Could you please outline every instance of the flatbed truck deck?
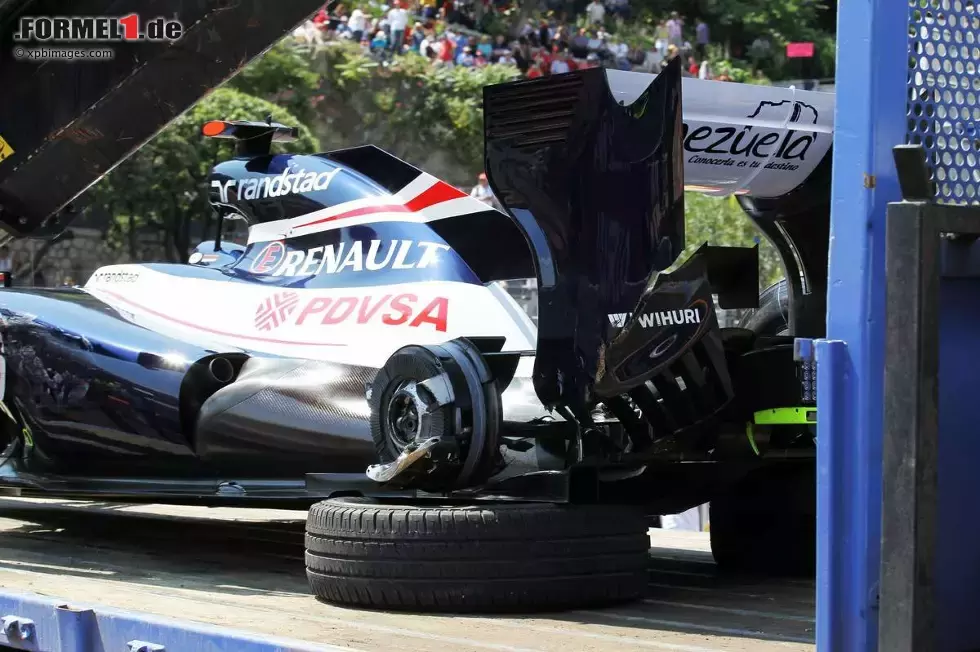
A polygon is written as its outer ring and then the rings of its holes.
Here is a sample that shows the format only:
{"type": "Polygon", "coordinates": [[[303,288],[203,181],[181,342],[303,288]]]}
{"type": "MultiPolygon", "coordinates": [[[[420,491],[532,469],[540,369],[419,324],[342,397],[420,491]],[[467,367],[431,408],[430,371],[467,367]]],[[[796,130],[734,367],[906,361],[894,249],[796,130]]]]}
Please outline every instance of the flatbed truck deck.
{"type": "Polygon", "coordinates": [[[706,533],[652,529],[648,592],[643,601],[610,608],[515,616],[436,615],[347,609],[316,601],[309,593],[302,565],[305,511],[123,504],[14,497],[0,499],[0,586],[6,591],[40,594],[65,601],[99,605],[323,645],[325,650],[430,652],[563,652],[664,650],[678,652],[814,650],[814,583],[806,580],[723,576],[715,571],[706,533]]]}

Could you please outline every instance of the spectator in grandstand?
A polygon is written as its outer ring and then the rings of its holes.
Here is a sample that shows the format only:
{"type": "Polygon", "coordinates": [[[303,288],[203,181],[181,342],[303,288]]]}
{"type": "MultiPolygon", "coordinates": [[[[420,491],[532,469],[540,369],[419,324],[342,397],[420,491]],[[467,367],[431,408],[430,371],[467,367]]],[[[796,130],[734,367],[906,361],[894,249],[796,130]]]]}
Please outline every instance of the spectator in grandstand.
{"type": "Polygon", "coordinates": [[[761,37],[756,38],[749,47],[749,57],[754,67],[759,67],[762,61],[769,57],[772,49],[769,40],[760,36],[761,37]]]}
{"type": "Polygon", "coordinates": [[[438,43],[438,60],[441,65],[448,66],[452,66],[455,59],[455,48],[454,35],[448,29],[438,43]]]}
{"type": "Polygon", "coordinates": [[[521,73],[527,75],[533,63],[534,58],[528,36],[521,36],[518,40],[518,45],[513,51],[513,55],[517,66],[521,73]]]}
{"type": "MultiPolygon", "coordinates": [[[[678,56],[684,61],[684,75],[712,79],[714,74],[706,53],[710,42],[710,27],[702,17],[694,17],[691,33],[693,45],[685,40],[685,18],[676,10],[648,29],[639,24],[611,36],[604,28],[611,17],[619,27],[629,12],[629,0],[583,0],[586,26],[575,28],[576,15],[565,16],[560,0],[548,0],[544,6],[552,8],[547,17],[528,19],[514,42],[501,34],[491,37],[481,29],[474,33],[473,26],[486,27],[500,20],[494,14],[511,10],[510,0],[390,0],[390,5],[372,2],[372,6],[383,10],[383,15],[373,20],[366,12],[362,0],[354,0],[349,16],[341,4],[331,12],[320,11],[295,33],[298,41],[317,46],[322,40],[349,39],[361,44],[365,52],[380,60],[406,50],[418,52],[435,65],[481,67],[495,63],[513,65],[526,77],[556,74],[597,66],[658,73],[667,61],[678,56]],[[624,37],[637,29],[639,37],[624,37]],[[651,40],[640,46],[641,38],[651,40]],[[411,19],[420,15],[419,23],[411,19]]],[[[771,44],[759,38],[748,53],[757,62],[770,53],[771,44]]],[[[731,43],[731,54],[737,58],[743,44],[731,43]]]]}
{"type": "Polygon", "coordinates": [[[317,11],[312,20],[314,26],[320,29],[325,29],[329,19],[325,7],[321,7],[321,9],[317,11]]]}
{"type": "Polygon", "coordinates": [[[674,11],[665,25],[667,29],[669,44],[679,47],[683,44],[683,27],[684,23],[678,12],[674,11]]]}
{"type": "Polygon", "coordinates": [[[603,4],[597,0],[592,0],[586,7],[586,12],[589,22],[594,24],[601,25],[603,24],[606,10],[603,4]]]}
{"type": "Polygon", "coordinates": [[[551,44],[551,30],[547,20],[541,20],[537,32],[539,46],[548,49],[551,44]]]}
{"type": "Polygon", "coordinates": [[[694,56],[689,56],[688,59],[687,72],[692,76],[698,76],[700,68],[700,66],[694,56]]]}
{"type": "Polygon", "coordinates": [[[569,45],[569,49],[572,55],[577,58],[586,58],[589,53],[589,38],[585,29],[581,28],[575,36],[573,36],[569,45]]]}
{"type": "Polygon", "coordinates": [[[423,27],[420,22],[415,22],[405,39],[405,44],[409,50],[418,52],[424,35],[423,27]]]}
{"type": "Polygon", "coordinates": [[[470,47],[467,46],[462,49],[460,56],[456,59],[456,65],[467,67],[471,67],[475,65],[475,58],[470,47]]]}
{"type": "Polygon", "coordinates": [[[670,44],[670,37],[666,20],[660,20],[654,33],[655,47],[662,57],[666,57],[668,47],[670,44]]]}
{"type": "Polygon", "coordinates": [[[402,6],[401,0],[393,0],[393,7],[387,12],[387,17],[390,30],[390,49],[395,52],[400,52],[404,41],[405,32],[407,28],[409,20],[409,14],[402,6]]]}
{"type": "Polygon", "coordinates": [[[556,47],[567,51],[570,46],[570,38],[568,30],[563,24],[556,30],[555,30],[552,44],[553,49],[556,47]]]}
{"type": "Polygon", "coordinates": [[[550,74],[560,74],[570,72],[571,68],[567,59],[563,48],[558,48],[557,51],[552,59],[550,66],[550,74]]]}
{"type": "Polygon", "coordinates": [[[696,50],[699,57],[705,58],[707,54],[707,47],[710,41],[710,32],[709,27],[702,19],[696,19],[696,50]]]}
{"type": "Polygon", "coordinates": [[[701,63],[697,75],[698,78],[704,80],[709,80],[713,78],[711,71],[709,60],[705,59],[701,63]]]}
{"type": "Polygon", "coordinates": [[[610,0],[611,10],[618,18],[624,21],[629,20],[631,16],[631,8],[628,0],[610,0]]]}
{"type": "Polygon", "coordinates": [[[423,38],[419,45],[419,49],[418,50],[421,55],[429,59],[436,59],[438,55],[437,47],[438,41],[432,30],[426,29],[423,34],[423,38]]]}
{"type": "Polygon", "coordinates": [[[437,0],[421,0],[422,15],[425,20],[430,21],[435,20],[438,12],[437,7],[437,0]]]}
{"type": "Polygon", "coordinates": [[[493,192],[489,186],[487,176],[485,173],[480,173],[478,177],[478,182],[472,189],[469,196],[484,202],[493,206],[494,199],[493,192]]]}
{"type": "Polygon", "coordinates": [[[369,48],[371,52],[380,52],[386,50],[388,46],[388,41],[387,36],[383,30],[379,29],[375,33],[372,40],[371,40],[369,48]]]}
{"type": "Polygon", "coordinates": [[[318,45],[324,41],[324,35],[318,26],[312,21],[308,21],[304,24],[293,31],[293,35],[296,40],[306,45],[318,45]]]}
{"type": "Polygon", "coordinates": [[[508,41],[506,36],[499,34],[494,39],[492,54],[497,57],[511,53],[512,49],[508,41]]]}
{"type": "Polygon", "coordinates": [[[361,42],[367,29],[368,17],[360,8],[355,8],[348,19],[347,26],[350,31],[351,39],[356,43],[361,42]]]}
{"type": "Polygon", "coordinates": [[[489,36],[483,35],[476,45],[476,50],[475,54],[478,56],[483,56],[487,61],[493,56],[494,48],[489,36]]]}

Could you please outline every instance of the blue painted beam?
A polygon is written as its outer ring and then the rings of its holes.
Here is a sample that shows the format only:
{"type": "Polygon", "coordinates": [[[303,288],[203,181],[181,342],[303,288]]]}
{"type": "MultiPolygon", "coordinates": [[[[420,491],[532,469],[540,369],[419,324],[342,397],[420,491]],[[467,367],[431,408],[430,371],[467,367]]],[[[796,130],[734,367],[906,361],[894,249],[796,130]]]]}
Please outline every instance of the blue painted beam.
{"type": "Polygon", "coordinates": [[[352,648],[267,637],[242,631],[210,626],[189,621],[180,622],[140,613],[134,613],[85,604],[66,604],[64,600],[56,600],[33,594],[0,592],[0,645],[16,649],[49,652],[175,652],[206,650],[212,652],[359,652],[352,648]]]}
{"type": "Polygon", "coordinates": [[[817,646],[819,651],[847,652],[877,649],[877,589],[880,553],[882,400],[884,320],[884,244],[886,204],[901,198],[892,158],[892,147],[906,142],[906,95],[908,51],[908,3],[895,0],[840,0],[838,13],[836,98],[827,330],[827,339],[847,344],[817,343],[818,393],[822,400],[834,397],[832,406],[825,405],[818,419],[818,529],[817,646]],[[822,365],[821,354],[832,360],[833,376],[822,365]]]}

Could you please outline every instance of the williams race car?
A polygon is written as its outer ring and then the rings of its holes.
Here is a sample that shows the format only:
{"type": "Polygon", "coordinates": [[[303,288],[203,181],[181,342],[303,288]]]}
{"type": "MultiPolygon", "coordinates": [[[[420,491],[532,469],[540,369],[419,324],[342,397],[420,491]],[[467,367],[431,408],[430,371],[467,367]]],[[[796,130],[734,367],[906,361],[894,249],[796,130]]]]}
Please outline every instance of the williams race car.
{"type": "Polygon", "coordinates": [[[467,609],[554,607],[636,598],[646,586],[647,519],[711,501],[711,535],[715,557],[724,567],[805,570],[813,563],[815,369],[794,356],[794,338],[823,335],[833,95],[682,78],[677,61],[657,76],[596,69],[488,87],[484,92],[486,170],[501,212],[372,145],[310,155],[273,154],[274,145],[296,137],[297,129],[270,121],[213,121],[202,125],[202,137],[234,139],[239,155],[212,168],[210,201],[221,223],[242,219],[249,227],[245,246],[215,238],[198,246],[186,264],[124,264],[100,268],[81,288],[0,290],[5,445],[0,486],[27,494],[221,504],[309,503],[306,564],[313,593],[331,600],[358,605],[467,609]],[[735,197],[782,256],[788,279],[760,294],[757,248],[703,246],[684,259],[684,189],[735,197]],[[538,282],[538,324],[534,324],[499,282],[526,277],[538,282]],[[720,328],[717,307],[754,309],[739,328],[720,328]]]}

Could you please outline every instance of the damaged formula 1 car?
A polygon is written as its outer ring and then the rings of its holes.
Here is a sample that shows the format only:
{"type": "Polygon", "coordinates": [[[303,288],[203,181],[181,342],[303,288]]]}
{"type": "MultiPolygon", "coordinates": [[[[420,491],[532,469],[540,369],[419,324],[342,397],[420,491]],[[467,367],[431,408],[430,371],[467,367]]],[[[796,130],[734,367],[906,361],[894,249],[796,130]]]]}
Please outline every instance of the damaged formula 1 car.
{"type": "Polygon", "coordinates": [[[815,369],[794,357],[794,338],[823,335],[833,95],[788,89],[683,79],[676,61],[658,76],[595,69],[489,87],[484,92],[486,167],[493,191],[507,211],[499,211],[371,145],[311,155],[275,154],[274,144],[296,137],[296,129],[278,123],[213,121],[202,126],[202,137],[235,139],[240,154],[213,167],[209,196],[220,222],[243,219],[250,226],[246,246],[215,239],[201,244],[185,264],[125,264],[100,268],[81,288],[0,290],[5,449],[0,484],[29,494],[229,504],[293,501],[311,504],[306,537],[308,576],[315,595],[348,604],[433,609],[555,608],[637,597],[645,590],[648,516],[673,513],[710,501],[712,545],[719,564],[733,568],[804,570],[813,563],[815,369]],[[684,189],[734,197],[781,253],[788,279],[760,294],[757,248],[703,246],[684,260],[684,189]],[[497,281],[536,278],[540,319],[536,326],[497,281]],[[715,307],[755,309],[739,328],[719,328],[715,307]]]}

